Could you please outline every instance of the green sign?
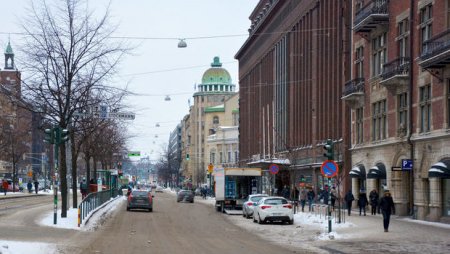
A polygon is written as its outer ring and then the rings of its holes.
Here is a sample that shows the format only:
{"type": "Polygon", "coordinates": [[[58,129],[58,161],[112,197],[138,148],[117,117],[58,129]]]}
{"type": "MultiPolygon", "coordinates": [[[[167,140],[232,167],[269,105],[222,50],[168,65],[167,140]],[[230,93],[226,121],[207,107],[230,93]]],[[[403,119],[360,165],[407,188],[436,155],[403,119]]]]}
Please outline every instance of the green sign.
{"type": "Polygon", "coordinates": [[[128,157],[140,156],[140,152],[139,151],[136,151],[132,152],[128,152],[128,157]]]}

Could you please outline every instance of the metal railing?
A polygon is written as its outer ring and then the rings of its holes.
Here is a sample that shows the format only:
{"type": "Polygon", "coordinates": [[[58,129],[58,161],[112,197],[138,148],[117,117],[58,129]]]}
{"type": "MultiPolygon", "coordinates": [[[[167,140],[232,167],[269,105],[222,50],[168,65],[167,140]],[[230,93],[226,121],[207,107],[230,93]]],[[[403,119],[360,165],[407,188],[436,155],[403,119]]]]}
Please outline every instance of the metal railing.
{"type": "Polygon", "coordinates": [[[357,25],[367,17],[371,15],[378,14],[388,14],[388,5],[389,1],[387,0],[373,0],[356,12],[355,15],[354,25],[357,25]]]}
{"type": "Polygon", "coordinates": [[[450,29],[447,30],[431,38],[423,43],[423,48],[421,56],[421,60],[425,60],[425,59],[445,51],[446,50],[450,49],[450,29]]]}
{"type": "MultiPolygon", "coordinates": [[[[312,214],[313,212],[314,216],[319,217],[319,219],[327,220],[328,218],[328,205],[320,204],[313,204],[312,207],[313,208],[311,212],[312,214]]],[[[346,209],[340,209],[336,208],[331,213],[333,218],[335,219],[335,223],[345,223],[346,211],[347,213],[346,209]]]]}
{"type": "Polygon", "coordinates": [[[410,62],[410,58],[408,57],[400,57],[396,59],[383,65],[383,72],[381,75],[383,80],[389,79],[390,78],[396,75],[407,75],[409,72],[410,62]]]}
{"type": "Polygon", "coordinates": [[[364,93],[364,87],[365,79],[363,78],[357,78],[346,82],[343,93],[343,96],[345,96],[349,95],[353,93],[360,92],[364,93]]]}
{"type": "Polygon", "coordinates": [[[98,208],[104,204],[112,198],[118,196],[120,192],[117,189],[113,188],[115,189],[111,189],[98,192],[93,192],[87,195],[81,202],[78,207],[78,228],[82,224],[84,220],[88,218],[94,210],[98,208]]]}

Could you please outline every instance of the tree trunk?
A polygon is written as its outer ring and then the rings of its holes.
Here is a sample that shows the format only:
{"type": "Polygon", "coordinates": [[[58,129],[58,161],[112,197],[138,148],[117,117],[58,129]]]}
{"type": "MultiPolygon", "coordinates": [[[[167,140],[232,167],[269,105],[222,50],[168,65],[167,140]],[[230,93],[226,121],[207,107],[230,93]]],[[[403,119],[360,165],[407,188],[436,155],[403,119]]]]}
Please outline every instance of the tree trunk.
{"type": "Polygon", "coordinates": [[[78,202],[77,200],[78,194],[77,187],[78,189],[77,178],[78,180],[77,173],[77,161],[78,155],[76,151],[76,149],[75,136],[73,131],[70,132],[71,148],[71,152],[72,156],[71,160],[72,168],[72,189],[73,197],[72,199],[73,203],[73,207],[75,210],[78,206],[78,202]]]}

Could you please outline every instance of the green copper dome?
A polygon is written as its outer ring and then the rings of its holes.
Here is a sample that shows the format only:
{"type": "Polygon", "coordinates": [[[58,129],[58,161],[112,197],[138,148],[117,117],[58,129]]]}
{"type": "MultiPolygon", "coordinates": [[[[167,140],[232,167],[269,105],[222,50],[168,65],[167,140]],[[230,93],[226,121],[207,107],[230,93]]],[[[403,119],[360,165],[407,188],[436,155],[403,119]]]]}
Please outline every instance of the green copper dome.
{"type": "Polygon", "coordinates": [[[12,48],[10,44],[10,43],[9,41],[5,51],[5,54],[14,54],[12,48]]]}
{"type": "Polygon", "coordinates": [[[232,81],[229,72],[225,69],[221,67],[223,63],[220,63],[220,60],[218,56],[214,57],[214,61],[211,65],[211,68],[210,68],[204,72],[202,79],[202,84],[206,85],[207,84],[231,84],[232,81]]]}

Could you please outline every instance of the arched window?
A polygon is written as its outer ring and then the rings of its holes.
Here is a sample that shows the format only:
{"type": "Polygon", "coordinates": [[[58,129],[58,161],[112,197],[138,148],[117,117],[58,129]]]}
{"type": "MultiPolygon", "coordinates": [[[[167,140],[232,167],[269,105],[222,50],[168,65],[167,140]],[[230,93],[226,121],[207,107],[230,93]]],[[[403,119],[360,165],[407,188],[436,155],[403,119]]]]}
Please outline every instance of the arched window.
{"type": "Polygon", "coordinates": [[[213,119],[213,124],[219,124],[219,117],[218,116],[214,116],[213,119]]]}

